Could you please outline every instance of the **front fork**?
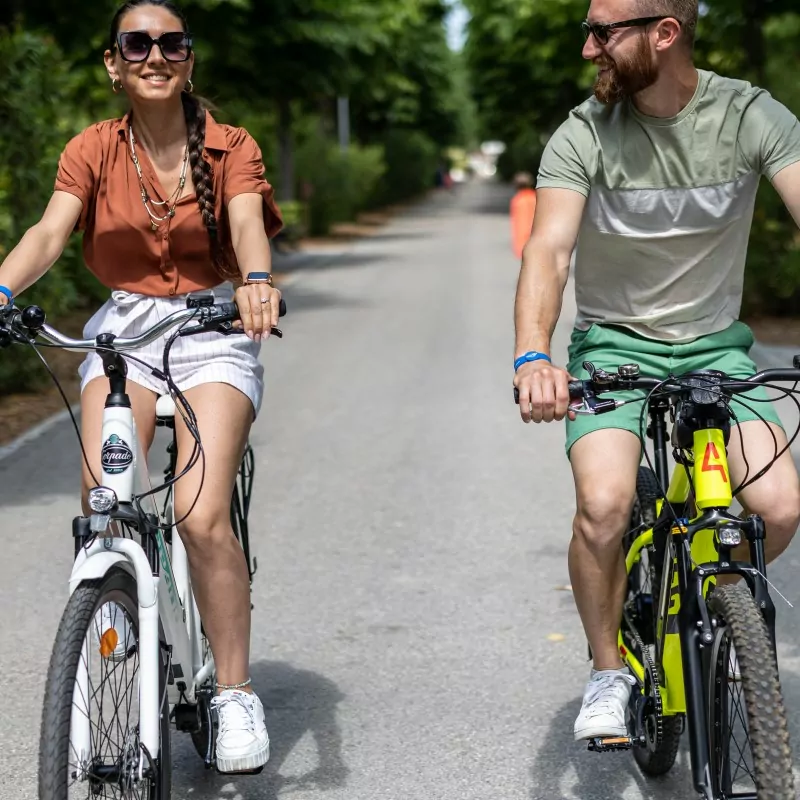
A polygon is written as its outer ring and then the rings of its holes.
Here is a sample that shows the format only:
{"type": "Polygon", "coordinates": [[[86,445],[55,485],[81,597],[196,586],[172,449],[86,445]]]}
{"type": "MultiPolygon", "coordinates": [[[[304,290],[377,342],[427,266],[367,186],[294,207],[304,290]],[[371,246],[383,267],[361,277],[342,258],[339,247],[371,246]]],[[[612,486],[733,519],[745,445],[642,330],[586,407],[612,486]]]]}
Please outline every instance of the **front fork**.
{"type": "Polygon", "coordinates": [[[751,565],[730,561],[730,548],[720,548],[720,562],[697,565],[681,583],[681,606],[679,612],[679,624],[693,780],[695,788],[704,797],[713,798],[713,789],[710,766],[709,737],[707,711],[707,670],[710,659],[706,654],[714,641],[715,635],[705,596],[704,588],[709,578],[727,574],[739,575],[744,578],[765,621],[769,634],[775,659],[776,655],[775,620],[776,610],[768,591],[764,543],[765,537],[765,526],[761,517],[751,516],[742,528],[749,542],[751,565]]]}

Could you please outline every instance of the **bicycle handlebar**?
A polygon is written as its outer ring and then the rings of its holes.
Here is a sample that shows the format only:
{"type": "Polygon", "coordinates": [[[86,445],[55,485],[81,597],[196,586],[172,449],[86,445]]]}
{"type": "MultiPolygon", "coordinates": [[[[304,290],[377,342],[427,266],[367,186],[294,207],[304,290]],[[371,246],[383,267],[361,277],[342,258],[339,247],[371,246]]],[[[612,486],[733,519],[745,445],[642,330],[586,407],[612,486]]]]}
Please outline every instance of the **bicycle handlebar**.
{"type": "MultiPolygon", "coordinates": [[[[179,336],[187,336],[219,329],[222,333],[232,332],[230,324],[240,319],[239,311],[235,302],[212,305],[202,305],[177,311],[159,321],[148,330],[135,337],[117,337],[108,343],[119,352],[133,351],[153,342],[160,336],[195,319],[197,324],[179,331],[179,336]]],[[[14,334],[30,340],[39,336],[47,342],[67,350],[82,352],[98,347],[98,339],[76,339],[65,335],[46,323],[45,312],[39,306],[30,306],[22,310],[12,305],[0,306],[0,347],[9,346],[14,340],[14,334]]],[[[286,312],[285,302],[281,298],[279,314],[283,316],[286,312]]],[[[270,331],[280,339],[283,332],[273,327],[270,331]]]]}
{"type": "MultiPolygon", "coordinates": [[[[639,390],[655,392],[656,396],[672,395],[694,391],[714,392],[729,396],[750,391],[756,385],[783,382],[800,382],[800,356],[795,356],[792,369],[775,369],[763,370],[746,379],[732,378],[721,372],[689,373],[683,376],[670,376],[665,379],[639,375],[637,364],[619,366],[618,372],[611,373],[596,369],[589,361],[584,365],[591,377],[587,380],[569,381],[569,400],[583,402],[582,406],[570,405],[571,409],[577,413],[592,414],[608,413],[627,401],[612,400],[598,401],[597,396],[613,392],[639,390]]],[[[519,404],[519,390],[514,388],[515,403],[519,404]]]]}

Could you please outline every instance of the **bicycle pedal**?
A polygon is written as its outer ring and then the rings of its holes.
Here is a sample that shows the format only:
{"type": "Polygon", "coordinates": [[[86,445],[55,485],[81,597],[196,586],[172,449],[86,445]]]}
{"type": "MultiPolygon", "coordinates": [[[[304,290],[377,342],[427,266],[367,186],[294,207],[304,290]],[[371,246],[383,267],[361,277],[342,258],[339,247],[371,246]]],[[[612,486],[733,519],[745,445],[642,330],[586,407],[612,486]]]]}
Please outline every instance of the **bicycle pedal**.
{"type": "Polygon", "coordinates": [[[589,751],[602,753],[607,752],[624,751],[632,749],[636,743],[635,739],[629,736],[623,737],[599,737],[588,740],[588,747],[589,751]]]}

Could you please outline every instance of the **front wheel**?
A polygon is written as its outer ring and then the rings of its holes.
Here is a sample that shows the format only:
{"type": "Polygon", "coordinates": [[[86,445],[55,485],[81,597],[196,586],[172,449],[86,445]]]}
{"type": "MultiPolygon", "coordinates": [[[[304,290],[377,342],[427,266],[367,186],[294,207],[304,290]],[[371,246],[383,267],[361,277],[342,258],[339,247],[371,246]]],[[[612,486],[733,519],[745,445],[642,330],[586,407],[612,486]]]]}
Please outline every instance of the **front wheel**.
{"type": "Polygon", "coordinates": [[[708,661],[708,698],[707,723],[709,734],[710,766],[715,797],[731,798],[756,796],[761,800],[794,800],[795,794],[791,749],[788,728],[775,657],[767,629],[751,595],[744,585],[716,587],[708,599],[715,636],[708,661]]]}
{"type": "Polygon", "coordinates": [[[50,661],[45,690],[40,743],[39,772],[39,800],[62,800],[97,797],[152,800],[169,800],[171,788],[170,734],[167,703],[164,692],[166,667],[162,671],[161,752],[145,755],[145,779],[140,781],[138,771],[141,751],[138,732],[139,708],[138,686],[139,656],[137,589],[134,579],[122,569],[112,569],[101,579],[83,582],[70,597],[60,623],[50,661]]]}

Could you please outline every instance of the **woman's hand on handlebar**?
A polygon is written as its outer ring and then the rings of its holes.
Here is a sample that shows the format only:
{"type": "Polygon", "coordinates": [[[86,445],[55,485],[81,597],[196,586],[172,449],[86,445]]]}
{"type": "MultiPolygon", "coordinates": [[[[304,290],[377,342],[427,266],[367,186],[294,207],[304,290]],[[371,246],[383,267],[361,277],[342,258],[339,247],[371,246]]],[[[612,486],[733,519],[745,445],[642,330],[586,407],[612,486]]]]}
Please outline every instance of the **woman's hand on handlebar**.
{"type": "Polygon", "coordinates": [[[567,415],[571,419],[575,419],[575,414],[569,410],[570,399],[568,385],[572,378],[566,370],[542,360],[523,364],[515,374],[514,385],[519,394],[519,404],[522,420],[526,423],[533,422],[538,423],[543,422],[562,421],[567,415]]]}
{"type": "Polygon", "coordinates": [[[240,313],[241,323],[235,323],[237,327],[242,327],[247,336],[257,342],[270,336],[271,328],[278,326],[281,294],[279,290],[264,283],[255,283],[241,285],[236,290],[234,298],[240,313]]]}

